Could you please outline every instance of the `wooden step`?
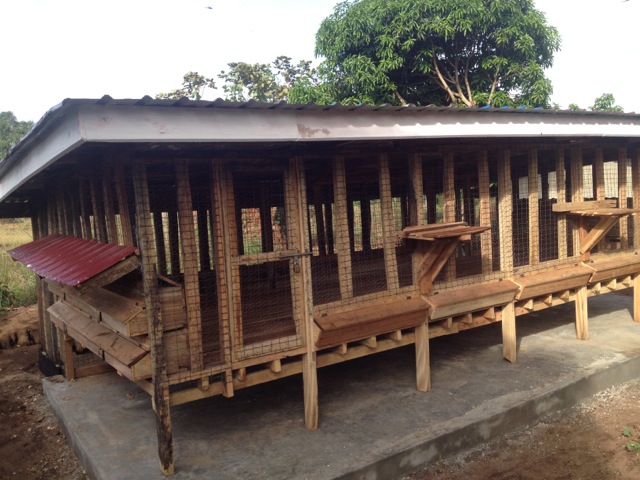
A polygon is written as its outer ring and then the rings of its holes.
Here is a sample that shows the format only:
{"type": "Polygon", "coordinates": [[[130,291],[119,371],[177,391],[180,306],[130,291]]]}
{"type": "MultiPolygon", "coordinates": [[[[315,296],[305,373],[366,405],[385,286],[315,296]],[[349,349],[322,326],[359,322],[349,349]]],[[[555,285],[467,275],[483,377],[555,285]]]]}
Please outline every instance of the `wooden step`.
{"type": "Polygon", "coordinates": [[[513,282],[519,285],[521,289],[517,295],[515,300],[522,300],[540,297],[577,288],[582,286],[586,286],[593,272],[590,268],[582,265],[563,267],[551,271],[512,278],[513,282]]]}
{"type": "Polygon", "coordinates": [[[379,301],[354,309],[315,318],[315,322],[321,330],[316,345],[321,348],[338,345],[417,326],[425,322],[428,317],[429,306],[422,298],[406,298],[383,303],[379,301]]]}
{"type": "Polygon", "coordinates": [[[479,311],[486,310],[492,307],[505,305],[513,301],[519,288],[516,284],[508,280],[505,280],[456,288],[424,297],[431,307],[430,321],[434,321],[462,315],[479,311]]]}

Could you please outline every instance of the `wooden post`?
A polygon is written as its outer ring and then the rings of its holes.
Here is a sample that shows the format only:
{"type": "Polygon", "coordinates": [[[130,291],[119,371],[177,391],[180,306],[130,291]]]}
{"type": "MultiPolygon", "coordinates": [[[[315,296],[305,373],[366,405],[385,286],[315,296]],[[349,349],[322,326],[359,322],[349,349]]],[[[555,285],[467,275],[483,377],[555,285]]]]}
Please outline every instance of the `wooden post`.
{"type": "Polygon", "coordinates": [[[499,227],[500,261],[500,268],[503,273],[510,273],[513,269],[513,243],[512,220],[512,211],[513,207],[512,200],[511,168],[510,155],[510,151],[506,150],[502,152],[498,167],[498,205],[499,227]]]}
{"type": "MultiPolygon", "coordinates": [[[[414,226],[422,225],[426,223],[425,216],[425,212],[423,188],[422,160],[420,154],[415,154],[410,158],[409,169],[410,178],[411,182],[409,196],[409,225],[414,226]]],[[[420,280],[418,274],[421,256],[418,249],[414,249],[412,256],[413,285],[418,285],[420,280]]]]}
{"type": "Polygon", "coordinates": [[[186,302],[188,339],[191,371],[196,372],[203,370],[201,311],[197,249],[197,240],[195,236],[195,231],[191,190],[189,179],[189,169],[187,160],[180,159],[176,161],[176,174],[178,217],[180,229],[181,254],[183,269],[185,298],[186,302]]]}
{"type": "Polygon", "coordinates": [[[172,208],[168,213],[168,218],[169,262],[171,270],[171,275],[180,275],[180,262],[179,239],[179,232],[177,215],[177,211],[172,208]]]}
{"type": "Polygon", "coordinates": [[[352,268],[351,261],[351,252],[349,236],[347,190],[346,185],[344,157],[335,157],[333,163],[335,215],[335,224],[336,228],[335,237],[335,246],[338,257],[339,282],[340,286],[341,299],[345,300],[353,296],[352,268]]]}
{"type": "Polygon", "coordinates": [[[313,189],[313,196],[314,200],[313,204],[315,216],[317,244],[318,248],[318,254],[322,256],[327,254],[327,246],[324,217],[323,206],[323,199],[322,195],[323,189],[321,185],[315,185],[313,189]]]}
{"type": "MultiPolygon", "coordinates": [[[[443,217],[445,223],[456,222],[456,201],[455,178],[455,160],[454,153],[449,151],[444,156],[443,180],[444,190],[444,208],[443,217]]],[[[451,281],[456,278],[456,255],[453,253],[446,264],[445,271],[445,276],[446,280],[451,281]]]]}
{"type": "Polygon", "coordinates": [[[148,186],[145,166],[140,162],[136,162],[134,166],[134,181],[137,221],[137,236],[140,249],[144,291],[151,352],[153,391],[153,404],[156,417],[158,451],[160,462],[161,470],[164,475],[172,475],[174,471],[172,437],[170,411],[170,399],[169,384],[166,367],[165,348],[163,337],[163,325],[158,294],[158,288],[155,267],[155,246],[153,240],[153,230],[150,210],[148,186]]]}
{"type": "Polygon", "coordinates": [[[110,169],[107,165],[103,165],[102,174],[102,181],[103,201],[105,213],[105,217],[107,232],[107,236],[108,242],[115,244],[119,243],[117,226],[115,212],[115,206],[113,197],[111,173],[110,169]]]}
{"type": "Polygon", "coordinates": [[[105,222],[104,207],[103,198],[99,193],[98,177],[94,171],[89,173],[90,182],[91,200],[92,200],[93,216],[97,238],[100,242],[108,242],[107,233],[105,222]]]}
{"type": "MultiPolygon", "coordinates": [[[[633,209],[640,209],[640,150],[637,150],[633,156],[632,161],[632,178],[633,200],[633,209]]],[[[633,221],[634,231],[634,246],[637,251],[640,246],[640,219],[636,216],[633,221]]]]}
{"type": "Polygon", "coordinates": [[[529,265],[537,265],[539,261],[540,246],[539,245],[540,234],[539,227],[539,195],[538,172],[538,159],[537,150],[530,149],[528,159],[528,195],[529,237],[529,265]]]}
{"type": "Polygon", "coordinates": [[[503,347],[503,357],[511,363],[515,363],[517,354],[516,320],[515,311],[515,305],[513,301],[503,307],[502,312],[502,325],[503,347]]]}
{"type": "Polygon", "coordinates": [[[605,200],[605,181],[604,158],[603,148],[596,148],[595,153],[595,179],[596,183],[595,188],[595,196],[596,200],[601,201],[605,200]]]}
{"type": "Polygon", "coordinates": [[[395,290],[399,288],[399,280],[398,267],[396,253],[396,244],[393,213],[393,205],[389,164],[389,160],[387,154],[381,154],[379,158],[379,183],[381,210],[383,239],[384,245],[384,257],[387,286],[387,290],[395,290]]]}
{"type": "MultiPolygon", "coordinates": [[[[584,201],[583,181],[583,172],[582,151],[580,147],[573,147],[570,152],[571,162],[571,202],[580,202],[584,201]]],[[[573,232],[573,240],[574,256],[577,256],[581,250],[581,239],[584,229],[579,227],[574,227],[573,232]]]]}
{"type": "Polygon", "coordinates": [[[587,286],[582,286],[577,289],[575,295],[576,325],[577,338],[581,340],[586,340],[588,337],[588,305],[587,301],[588,295],[588,290],[587,286]]]}
{"type": "MultiPolygon", "coordinates": [[[[488,155],[487,151],[482,151],[478,160],[478,171],[479,201],[480,205],[479,224],[483,226],[491,225],[490,175],[489,172],[488,155]]],[[[482,273],[486,275],[493,270],[492,245],[491,237],[493,233],[489,230],[480,234],[482,265],[482,273]]]]}
{"type": "MultiPolygon", "coordinates": [[[[618,168],[618,208],[628,208],[627,173],[627,149],[621,146],[618,150],[618,160],[617,164],[618,168]]],[[[625,216],[620,218],[619,222],[620,240],[620,248],[625,249],[629,247],[628,224],[628,217],[625,216]]]]}
{"type": "MultiPolygon", "coordinates": [[[[557,202],[562,203],[566,202],[566,175],[565,168],[564,151],[561,147],[556,150],[556,186],[557,202]]],[[[563,213],[558,215],[558,259],[566,259],[568,255],[567,248],[567,215],[563,213]]]]}
{"type": "Polygon", "coordinates": [[[634,288],[633,297],[634,303],[633,314],[633,318],[634,322],[640,323],[640,274],[633,275],[633,290],[634,288]]]}
{"type": "Polygon", "coordinates": [[[134,246],[132,225],[131,222],[129,206],[129,202],[126,189],[124,170],[124,160],[117,160],[115,167],[115,173],[116,193],[118,204],[118,210],[122,232],[124,245],[134,246]]]}
{"type": "Polygon", "coordinates": [[[428,323],[427,321],[415,328],[415,341],[416,363],[416,376],[417,388],[419,391],[426,392],[431,389],[429,344],[428,323]]]}

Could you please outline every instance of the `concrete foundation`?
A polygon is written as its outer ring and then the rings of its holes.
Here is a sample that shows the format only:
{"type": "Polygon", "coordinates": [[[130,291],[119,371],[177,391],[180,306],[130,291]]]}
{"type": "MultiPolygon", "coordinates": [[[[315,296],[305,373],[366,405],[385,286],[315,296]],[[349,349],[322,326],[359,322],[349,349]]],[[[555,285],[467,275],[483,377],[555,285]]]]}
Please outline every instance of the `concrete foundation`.
{"type": "MultiPolygon", "coordinates": [[[[298,376],[238,391],[232,399],[217,397],[172,408],[176,479],[392,479],[423,465],[527,425],[546,413],[569,407],[603,389],[640,376],[640,324],[632,321],[633,297],[609,294],[589,299],[589,341],[576,340],[573,303],[518,317],[518,360],[514,365],[503,360],[500,323],[431,341],[432,391],[423,394],[415,389],[415,355],[412,346],[319,370],[320,429],[311,433],[304,428],[302,378],[298,376]]],[[[101,480],[161,478],[157,456],[155,420],[149,396],[129,381],[110,373],[69,382],[58,376],[44,379],[44,390],[88,474],[101,480]]]]}

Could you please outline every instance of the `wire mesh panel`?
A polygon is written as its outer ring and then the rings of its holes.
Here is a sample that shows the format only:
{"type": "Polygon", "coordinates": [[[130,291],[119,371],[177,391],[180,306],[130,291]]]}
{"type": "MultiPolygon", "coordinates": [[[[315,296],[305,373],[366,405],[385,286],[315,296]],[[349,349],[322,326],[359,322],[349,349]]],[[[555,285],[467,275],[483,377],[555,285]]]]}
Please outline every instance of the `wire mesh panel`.
{"type": "Polygon", "coordinates": [[[293,197],[295,189],[290,189],[287,184],[295,180],[287,174],[287,163],[274,161],[260,169],[236,162],[230,175],[229,210],[233,212],[232,227],[235,231],[232,248],[235,253],[233,264],[235,323],[233,338],[234,348],[239,358],[247,358],[296,348],[302,344],[300,321],[294,310],[292,295],[292,274],[299,272],[299,251],[293,249],[289,231],[293,226],[289,225],[290,211],[296,202],[293,197]]]}
{"type": "Polygon", "coordinates": [[[558,238],[558,228],[559,216],[552,211],[553,205],[558,199],[557,183],[556,160],[555,152],[547,150],[538,152],[538,190],[539,194],[538,219],[538,226],[539,258],[540,262],[544,262],[559,259],[558,238]]]}

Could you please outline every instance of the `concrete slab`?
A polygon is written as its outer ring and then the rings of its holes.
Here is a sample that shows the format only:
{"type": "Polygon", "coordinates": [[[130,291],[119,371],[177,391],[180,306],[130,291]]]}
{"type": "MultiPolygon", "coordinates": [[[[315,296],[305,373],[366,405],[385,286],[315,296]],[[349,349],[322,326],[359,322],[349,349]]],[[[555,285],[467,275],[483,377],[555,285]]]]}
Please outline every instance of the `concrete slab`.
{"type": "MultiPolygon", "coordinates": [[[[240,391],[231,399],[218,397],[172,408],[176,479],[315,479],[348,478],[388,479],[520,427],[549,412],[568,407],[601,390],[640,376],[640,324],[632,322],[632,297],[610,294],[589,299],[590,318],[589,341],[575,340],[573,303],[523,316],[517,319],[518,361],[514,365],[502,360],[501,331],[499,323],[431,341],[432,391],[422,394],[415,389],[414,349],[409,347],[319,370],[320,430],[311,433],[304,428],[301,377],[294,377],[240,391]]],[[[155,420],[148,395],[117,375],[109,374],[68,382],[58,376],[44,379],[45,391],[83,465],[92,477],[101,480],[161,478],[156,451],[155,420]]]]}

